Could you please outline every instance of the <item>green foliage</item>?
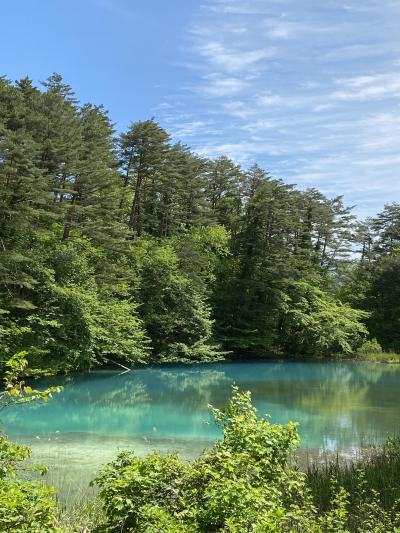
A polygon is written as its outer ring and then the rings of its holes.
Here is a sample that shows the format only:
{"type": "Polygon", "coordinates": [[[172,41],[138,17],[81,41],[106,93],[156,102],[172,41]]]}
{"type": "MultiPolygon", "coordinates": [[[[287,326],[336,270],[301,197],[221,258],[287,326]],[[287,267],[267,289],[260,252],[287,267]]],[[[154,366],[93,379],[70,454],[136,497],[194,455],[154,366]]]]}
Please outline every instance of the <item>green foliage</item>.
{"type": "Polygon", "coordinates": [[[368,317],[368,313],[354,309],[347,305],[335,300],[328,294],[317,287],[302,281],[293,284],[283,327],[289,340],[287,351],[294,353],[302,353],[322,356],[337,352],[346,354],[351,353],[368,333],[363,321],[368,317]]]}
{"type": "Polygon", "coordinates": [[[398,353],[390,352],[384,352],[381,346],[376,338],[366,341],[356,350],[355,355],[358,359],[370,361],[389,363],[400,363],[400,356],[398,353]]]}
{"type": "Polygon", "coordinates": [[[18,480],[0,479],[0,529],[5,532],[34,533],[53,533],[57,531],[56,524],[56,508],[52,490],[36,482],[18,480]]]}
{"type": "MultiPolygon", "coordinates": [[[[43,243],[41,257],[46,259],[47,267],[35,266],[35,276],[40,279],[41,291],[31,296],[36,308],[27,315],[20,316],[10,332],[10,323],[3,334],[3,348],[8,346],[9,350],[28,349],[30,368],[48,369],[53,372],[79,368],[88,368],[92,365],[106,362],[109,358],[131,362],[143,361],[148,351],[148,344],[141,320],[138,316],[137,305],[129,296],[123,282],[118,277],[118,272],[103,272],[104,279],[96,280],[95,274],[97,269],[102,266],[103,255],[84,238],[76,242],[43,243]],[[19,333],[11,336],[13,330],[19,333]]],[[[40,258],[35,265],[40,265],[40,258]]]]}
{"type": "MultiPolygon", "coordinates": [[[[384,210],[373,219],[369,219],[359,228],[358,241],[360,245],[360,250],[361,259],[357,265],[345,271],[343,278],[342,296],[351,304],[369,312],[370,316],[366,324],[372,338],[376,338],[379,343],[386,352],[400,352],[399,321],[399,297],[400,263],[399,247],[400,239],[400,209],[397,203],[385,206],[384,210]]],[[[390,357],[395,357],[393,353],[390,357]]]]}
{"type": "Polygon", "coordinates": [[[381,455],[376,455],[372,461],[351,468],[332,464],[325,471],[316,467],[304,475],[296,469],[293,453],[299,442],[296,425],[291,423],[285,426],[270,424],[267,418],[258,419],[249,393],[241,393],[234,386],[232,399],[225,410],[212,409],[216,421],[223,431],[223,438],[192,463],[182,462],[177,455],[163,455],[153,453],[142,459],[131,452],[124,452],[102,470],[95,482],[99,485],[106,519],[101,529],[105,531],[210,533],[220,531],[235,533],[351,533],[396,533],[400,524],[398,471],[399,441],[390,440],[381,455]],[[387,490],[382,478],[387,479],[387,490]]]}
{"type": "MultiPolygon", "coordinates": [[[[140,281],[138,296],[145,329],[152,340],[152,345],[156,354],[161,356],[164,360],[174,360],[197,361],[217,357],[218,349],[209,343],[212,335],[212,323],[210,310],[204,294],[204,289],[194,277],[193,268],[187,273],[182,270],[179,254],[175,249],[173,242],[160,245],[156,241],[146,240],[139,242],[135,250],[135,258],[139,269],[140,281]]],[[[182,244],[178,242],[179,248],[182,244]]]]}
{"type": "Polygon", "coordinates": [[[32,472],[39,471],[43,474],[46,470],[42,467],[24,467],[24,461],[29,458],[30,454],[29,448],[12,444],[4,437],[0,436],[0,531],[44,533],[57,531],[56,524],[57,512],[53,489],[45,486],[40,482],[26,480],[21,476],[24,470],[32,476],[32,472]]]}
{"type": "Polygon", "coordinates": [[[370,287],[367,293],[367,305],[371,312],[371,317],[368,324],[371,335],[375,336],[385,350],[400,352],[400,335],[399,331],[400,317],[399,296],[400,298],[400,256],[396,250],[392,255],[380,258],[373,270],[373,275],[370,287]]]}
{"type": "Polygon", "coordinates": [[[19,380],[20,376],[25,374],[28,364],[25,352],[20,352],[7,361],[6,366],[7,369],[4,374],[4,391],[0,393],[0,410],[10,406],[40,400],[47,402],[51,398],[53,393],[58,393],[62,391],[62,387],[58,386],[54,386],[50,387],[45,390],[38,390],[34,389],[30,386],[26,385],[24,381],[19,380]]]}
{"type": "Polygon", "coordinates": [[[400,440],[390,437],[382,448],[372,448],[363,455],[358,461],[352,462],[334,461],[321,464],[314,463],[309,465],[307,473],[307,482],[310,487],[319,512],[322,513],[329,509],[336,490],[330,481],[334,479],[347,493],[349,521],[351,531],[374,532],[395,531],[394,526],[399,527],[400,521],[400,440]]]}
{"type": "Polygon", "coordinates": [[[37,89],[27,77],[14,83],[0,79],[0,351],[8,357],[17,351],[29,351],[31,368],[48,373],[75,370],[112,362],[187,361],[210,361],[229,353],[233,356],[326,356],[352,353],[366,337],[365,325],[386,351],[399,351],[399,205],[389,205],[373,220],[358,223],[340,196],[329,199],[315,189],[301,191],[271,176],[255,164],[247,171],[225,156],[210,161],[199,157],[182,144],[173,142],[168,133],[153,119],[134,123],[116,139],[110,118],[101,106],[81,105],[59,74],[53,74],[37,89]],[[358,246],[360,260],[353,255],[358,246]]]}
{"type": "Polygon", "coordinates": [[[383,353],[382,347],[379,343],[376,338],[373,338],[373,339],[365,341],[357,350],[356,355],[360,357],[364,356],[376,355],[378,356],[383,353]]]}
{"type": "Polygon", "coordinates": [[[147,455],[145,459],[139,458],[132,452],[122,452],[115,461],[106,467],[96,481],[101,486],[101,495],[105,502],[105,512],[109,523],[118,531],[123,525],[129,532],[129,528],[138,528],[142,517],[142,506],[149,505],[165,508],[174,508],[180,505],[180,480],[187,472],[189,466],[181,462],[177,456],[164,456],[155,452],[147,455]]]}
{"type": "Polygon", "coordinates": [[[357,358],[373,362],[393,364],[399,364],[400,362],[400,354],[393,352],[383,352],[379,354],[361,355],[357,354],[357,358]]]}
{"type": "Polygon", "coordinates": [[[3,479],[10,477],[16,477],[17,473],[16,466],[30,457],[30,449],[27,447],[14,444],[8,441],[4,436],[0,436],[0,465],[1,463],[0,478],[3,479]]]}
{"type": "MultiPolygon", "coordinates": [[[[57,511],[54,497],[54,490],[37,481],[24,479],[24,474],[28,474],[31,478],[33,472],[39,472],[43,475],[47,471],[46,467],[28,465],[24,464],[31,454],[30,448],[10,443],[5,436],[0,436],[0,531],[44,533],[57,531],[56,525],[57,511]]],[[[54,392],[60,392],[62,387],[51,387],[42,391],[33,389],[18,379],[26,372],[27,362],[24,352],[14,355],[8,362],[4,380],[5,389],[0,396],[0,405],[2,409],[11,405],[36,401],[48,401],[54,392]]]]}
{"type": "Polygon", "coordinates": [[[221,266],[216,294],[216,313],[218,333],[226,346],[240,353],[248,353],[253,356],[296,355],[326,356],[335,352],[351,352],[366,333],[364,322],[369,315],[342,303],[336,293],[335,286],[338,269],[347,256],[350,239],[349,228],[352,222],[349,210],[343,207],[341,197],[330,201],[314,190],[301,193],[280,181],[272,179],[256,167],[249,174],[250,181],[247,202],[244,208],[242,218],[233,240],[234,259],[228,259],[221,266]]]}

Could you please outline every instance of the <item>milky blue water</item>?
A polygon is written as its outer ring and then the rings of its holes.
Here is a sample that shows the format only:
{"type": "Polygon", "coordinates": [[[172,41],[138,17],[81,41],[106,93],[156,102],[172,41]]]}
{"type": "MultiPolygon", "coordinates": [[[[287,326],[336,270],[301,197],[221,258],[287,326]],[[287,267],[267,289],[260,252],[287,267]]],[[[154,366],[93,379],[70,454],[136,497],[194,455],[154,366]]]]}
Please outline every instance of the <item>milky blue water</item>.
{"type": "Polygon", "coordinates": [[[74,377],[45,379],[35,383],[35,387],[45,387],[51,384],[63,384],[65,391],[46,404],[28,404],[5,410],[0,416],[0,422],[11,439],[32,445],[35,459],[55,465],[56,469],[64,468],[63,476],[72,473],[95,471],[101,464],[113,458],[118,449],[133,448],[141,455],[155,448],[165,451],[177,449],[186,457],[193,457],[220,435],[209,414],[208,403],[221,408],[229,398],[232,383],[236,383],[241,389],[251,391],[260,416],[267,413],[275,423],[298,422],[303,449],[351,449],[373,442],[381,442],[390,434],[400,432],[400,366],[362,363],[256,362],[252,363],[222,363],[191,366],[167,366],[137,369],[123,374],[119,371],[102,370],[74,377]]]}

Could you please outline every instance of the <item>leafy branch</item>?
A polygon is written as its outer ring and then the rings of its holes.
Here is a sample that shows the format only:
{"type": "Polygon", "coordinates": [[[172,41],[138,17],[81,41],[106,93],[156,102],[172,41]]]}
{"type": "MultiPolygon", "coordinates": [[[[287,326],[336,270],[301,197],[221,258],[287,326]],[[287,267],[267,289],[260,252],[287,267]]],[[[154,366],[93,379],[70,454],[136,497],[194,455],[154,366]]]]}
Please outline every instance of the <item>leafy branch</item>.
{"type": "Polygon", "coordinates": [[[35,401],[47,401],[51,398],[53,393],[59,393],[63,390],[63,386],[53,386],[43,390],[38,390],[33,388],[20,379],[24,374],[28,364],[26,357],[27,352],[19,352],[11,357],[6,363],[7,369],[4,375],[4,389],[0,394],[0,410],[14,405],[28,403],[35,401]]]}

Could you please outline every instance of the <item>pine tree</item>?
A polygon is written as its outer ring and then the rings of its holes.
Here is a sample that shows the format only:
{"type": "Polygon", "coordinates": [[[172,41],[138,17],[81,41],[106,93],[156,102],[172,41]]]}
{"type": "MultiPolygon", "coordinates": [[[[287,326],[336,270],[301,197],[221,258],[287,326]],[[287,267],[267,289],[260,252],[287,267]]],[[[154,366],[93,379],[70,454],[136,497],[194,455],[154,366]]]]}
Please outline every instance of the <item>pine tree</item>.
{"type": "Polygon", "coordinates": [[[80,110],[79,114],[81,129],[81,143],[76,162],[76,172],[73,185],[68,198],[64,200],[68,205],[63,233],[64,240],[70,236],[71,230],[77,231],[98,243],[105,243],[107,239],[118,237],[122,230],[118,223],[118,205],[120,193],[119,175],[117,169],[117,161],[113,145],[113,129],[108,117],[101,107],[95,107],[87,104],[80,110]]]}
{"type": "Polygon", "coordinates": [[[120,161],[123,177],[124,194],[121,200],[121,208],[125,205],[127,195],[130,207],[129,208],[128,225],[134,234],[140,234],[143,230],[153,234],[157,229],[156,205],[158,201],[157,190],[161,174],[164,168],[166,155],[168,148],[169,135],[153,120],[149,120],[132,124],[126,133],[121,135],[119,142],[120,161]]]}

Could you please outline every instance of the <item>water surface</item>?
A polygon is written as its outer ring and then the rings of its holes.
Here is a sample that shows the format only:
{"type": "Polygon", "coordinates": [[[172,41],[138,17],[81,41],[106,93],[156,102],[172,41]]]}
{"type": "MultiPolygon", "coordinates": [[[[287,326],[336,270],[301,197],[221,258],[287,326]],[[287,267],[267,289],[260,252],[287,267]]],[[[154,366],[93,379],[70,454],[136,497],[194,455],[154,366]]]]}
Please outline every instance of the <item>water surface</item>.
{"type": "Polygon", "coordinates": [[[79,483],[84,487],[100,465],[112,459],[118,450],[129,448],[142,455],[155,448],[164,451],[179,450],[186,459],[196,456],[220,435],[208,412],[208,403],[220,408],[227,402],[233,382],[244,390],[251,390],[259,415],[270,414],[272,422],[283,423],[294,421],[300,422],[301,448],[309,450],[353,450],[366,444],[382,442],[389,434],[398,433],[400,418],[400,367],[367,363],[258,362],[254,363],[224,363],[190,366],[168,366],[138,369],[122,374],[118,371],[102,370],[74,377],[45,379],[34,385],[43,388],[51,384],[64,384],[65,391],[46,404],[33,403],[14,407],[2,413],[1,422],[6,432],[13,440],[31,445],[35,459],[54,467],[50,472],[50,481],[63,486],[79,483]]]}

